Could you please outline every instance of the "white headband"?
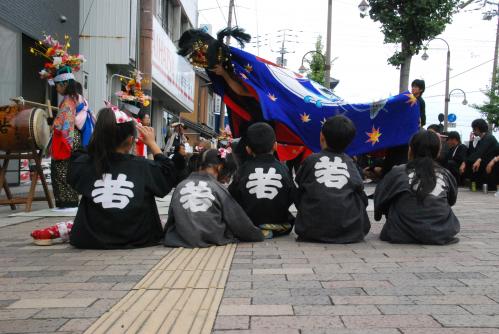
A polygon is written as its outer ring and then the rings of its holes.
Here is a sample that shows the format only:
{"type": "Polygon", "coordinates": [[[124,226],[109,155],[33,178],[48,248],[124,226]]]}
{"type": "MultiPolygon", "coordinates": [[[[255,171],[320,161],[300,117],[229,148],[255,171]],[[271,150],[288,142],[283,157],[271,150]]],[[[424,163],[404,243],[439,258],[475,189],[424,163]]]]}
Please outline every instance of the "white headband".
{"type": "Polygon", "coordinates": [[[72,79],[74,80],[75,78],[73,73],[64,73],[57,75],[53,80],[55,83],[60,82],[66,81],[72,79]]]}

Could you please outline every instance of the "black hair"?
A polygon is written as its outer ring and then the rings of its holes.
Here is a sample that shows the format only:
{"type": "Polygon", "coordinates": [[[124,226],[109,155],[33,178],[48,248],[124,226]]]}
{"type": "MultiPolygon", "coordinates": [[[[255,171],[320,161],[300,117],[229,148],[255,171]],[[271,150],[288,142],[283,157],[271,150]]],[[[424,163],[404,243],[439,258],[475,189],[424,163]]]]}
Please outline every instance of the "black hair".
{"type": "Polygon", "coordinates": [[[328,118],[323,125],[321,131],[324,137],[326,142],[329,149],[336,153],[343,153],[348,146],[354,138],[356,133],[356,129],[355,126],[351,120],[344,116],[339,115],[328,118]]]}
{"type": "MultiPolygon", "coordinates": [[[[72,98],[76,100],[78,99],[78,94],[79,94],[77,85],[77,81],[73,79],[69,79],[58,83],[62,84],[66,83],[67,85],[64,91],[64,95],[72,98]]],[[[65,73],[72,73],[71,67],[65,66],[56,71],[56,75],[59,75],[65,73]]]]}
{"type": "Polygon", "coordinates": [[[435,132],[440,134],[442,129],[441,130],[441,126],[438,124],[432,124],[427,127],[427,130],[431,130],[435,132]]]}
{"type": "Polygon", "coordinates": [[[202,170],[211,167],[222,165],[218,178],[227,178],[234,174],[237,168],[236,162],[232,154],[228,153],[223,159],[218,150],[214,149],[209,149],[199,154],[195,154],[190,158],[189,163],[189,172],[194,172],[202,170]]]}
{"type": "Polygon", "coordinates": [[[425,90],[425,81],[421,79],[415,79],[411,84],[411,86],[415,86],[419,88],[420,88],[421,92],[421,96],[424,92],[425,90]]]}
{"type": "Polygon", "coordinates": [[[435,161],[438,156],[440,149],[440,140],[437,134],[431,131],[421,130],[411,137],[409,144],[412,155],[412,160],[408,162],[406,168],[409,173],[413,172],[414,176],[411,182],[411,189],[415,189],[418,202],[422,203],[425,197],[432,192],[436,185],[436,180],[435,167],[439,167],[435,161]]]}
{"type": "Polygon", "coordinates": [[[83,95],[83,87],[81,83],[77,81],[75,81],[75,86],[77,94],[82,95],[83,95]]]}
{"type": "Polygon", "coordinates": [[[448,136],[447,139],[455,139],[459,141],[457,142],[461,142],[460,134],[456,131],[450,131],[447,136],[448,136]]]}
{"type": "Polygon", "coordinates": [[[275,133],[273,129],[268,123],[259,122],[252,125],[248,128],[246,132],[247,146],[252,150],[253,154],[257,155],[262,154],[271,153],[273,148],[276,141],[275,133]]]}
{"type": "Polygon", "coordinates": [[[472,123],[471,125],[472,129],[478,129],[481,133],[485,133],[488,132],[488,125],[486,121],[482,119],[475,119],[472,123]]]}
{"type": "Polygon", "coordinates": [[[123,142],[131,136],[136,138],[136,130],[134,122],[132,121],[117,124],[115,115],[112,109],[108,108],[104,108],[99,111],[97,120],[94,131],[89,144],[88,149],[89,154],[92,158],[96,169],[96,172],[99,177],[110,169],[110,157],[123,142]]]}

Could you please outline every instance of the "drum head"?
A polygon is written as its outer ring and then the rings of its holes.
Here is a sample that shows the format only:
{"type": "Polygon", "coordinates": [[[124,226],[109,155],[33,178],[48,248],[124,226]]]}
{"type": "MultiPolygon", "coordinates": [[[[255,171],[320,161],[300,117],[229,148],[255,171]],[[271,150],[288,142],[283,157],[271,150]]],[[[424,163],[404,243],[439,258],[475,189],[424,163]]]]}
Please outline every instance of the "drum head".
{"type": "Polygon", "coordinates": [[[50,137],[50,128],[47,122],[47,115],[44,109],[33,109],[32,113],[34,113],[32,118],[33,122],[32,127],[36,145],[40,149],[44,149],[48,144],[50,137]]]}

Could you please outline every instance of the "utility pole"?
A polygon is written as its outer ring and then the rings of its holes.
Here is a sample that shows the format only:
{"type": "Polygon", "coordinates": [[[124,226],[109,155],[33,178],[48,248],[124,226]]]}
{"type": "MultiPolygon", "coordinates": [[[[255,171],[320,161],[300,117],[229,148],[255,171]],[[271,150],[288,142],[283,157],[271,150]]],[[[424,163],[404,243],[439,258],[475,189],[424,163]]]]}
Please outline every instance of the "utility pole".
{"type": "Polygon", "coordinates": [[[325,78],[324,79],[325,87],[329,89],[330,89],[331,61],[331,40],[332,18],[332,0],[328,0],[328,4],[327,35],[327,42],[325,56],[325,70],[324,74],[325,78]]]}
{"type": "MultiPolygon", "coordinates": [[[[293,42],[287,40],[287,37],[292,36],[296,36],[297,35],[293,35],[285,34],[289,31],[294,31],[291,29],[282,29],[277,31],[283,33],[282,38],[280,49],[275,51],[271,50],[273,52],[279,53],[281,57],[277,59],[277,64],[283,67],[287,66],[286,65],[285,55],[288,53],[293,53],[289,51],[285,47],[287,42],[293,42]]],[[[280,35],[276,36],[280,38],[280,35]]]]}
{"type": "Polygon", "coordinates": [[[495,47],[494,58],[492,76],[491,87],[496,94],[497,92],[496,82],[497,72],[498,61],[499,41],[499,2],[498,4],[497,10],[496,14],[497,18],[496,38],[495,47]]]}
{"type": "MultiPolygon", "coordinates": [[[[225,104],[222,99],[220,106],[220,115],[219,130],[222,131],[225,129],[225,104]]],[[[228,28],[232,28],[232,16],[234,5],[234,0],[230,0],[229,5],[228,24],[228,28]]],[[[226,43],[229,47],[230,45],[230,36],[226,36],[226,43]]]]}
{"type": "MultiPolygon", "coordinates": [[[[142,0],[140,3],[140,41],[139,39],[140,50],[137,65],[136,67],[145,75],[152,75],[152,64],[153,30],[153,12],[154,8],[152,0],[142,0]]],[[[142,87],[144,92],[150,96],[152,96],[152,76],[147,80],[143,80],[142,87]]],[[[154,119],[152,113],[152,104],[148,105],[150,106],[142,108],[151,116],[151,119],[154,119]]]]}

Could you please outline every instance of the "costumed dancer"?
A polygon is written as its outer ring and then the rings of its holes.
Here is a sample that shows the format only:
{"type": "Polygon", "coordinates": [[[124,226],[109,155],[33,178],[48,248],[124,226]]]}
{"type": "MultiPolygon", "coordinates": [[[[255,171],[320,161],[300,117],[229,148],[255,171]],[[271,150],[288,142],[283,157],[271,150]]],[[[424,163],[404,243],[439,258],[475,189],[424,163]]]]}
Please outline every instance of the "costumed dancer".
{"type": "Polygon", "coordinates": [[[245,149],[246,145],[245,133],[249,125],[253,122],[264,121],[262,112],[257,95],[250,86],[244,85],[242,81],[235,75],[231,60],[230,48],[222,41],[228,36],[233,38],[242,46],[251,40],[251,36],[238,27],[224,29],[218,32],[216,39],[201,29],[192,29],[184,32],[179,41],[179,49],[178,54],[187,58],[190,63],[196,67],[205,69],[212,80],[223,80],[224,90],[224,97],[228,110],[232,110],[232,107],[238,107],[239,112],[232,112],[230,117],[231,121],[231,126],[234,131],[234,135],[240,138],[237,145],[232,146],[235,157],[240,164],[250,158],[245,149]],[[244,112],[240,107],[237,106],[244,106],[244,112]],[[244,118],[238,113],[244,113],[244,118]],[[237,119],[237,122],[233,122],[232,119],[237,119]]]}
{"type": "Polygon", "coordinates": [[[43,230],[32,231],[32,235],[36,244],[47,245],[51,244],[53,239],[60,237],[64,240],[69,235],[70,243],[77,248],[104,249],[143,247],[157,244],[163,235],[163,231],[155,197],[165,197],[175,183],[176,174],[172,162],[164,156],[154,140],[154,129],[136,124],[134,120],[115,106],[100,110],[94,134],[89,145],[88,154],[82,152],[72,160],[68,181],[82,196],[74,222],[61,223],[43,230]],[[144,142],[154,155],[154,161],[149,160],[129,154],[137,135],[137,130],[141,135],[144,142]]]}
{"type": "MultiPolygon", "coordinates": [[[[140,117],[141,108],[149,106],[151,100],[150,96],[144,94],[142,90],[142,73],[136,69],[131,72],[131,79],[126,83],[124,92],[123,90],[116,93],[116,95],[122,103],[121,107],[128,115],[134,118],[137,123],[142,124],[140,117]]],[[[147,149],[140,136],[136,139],[135,146],[135,155],[147,158],[147,149]]]]}
{"type": "Polygon", "coordinates": [[[62,44],[48,35],[34,47],[30,49],[31,53],[42,56],[48,60],[45,64],[43,69],[39,72],[42,79],[48,79],[49,85],[56,85],[56,91],[64,97],[59,106],[59,111],[53,122],[53,133],[51,149],[50,150],[52,159],[51,164],[51,175],[53,191],[55,199],[55,203],[58,208],[70,208],[78,206],[78,193],[67,183],[67,177],[70,161],[71,153],[81,147],[81,137],[75,126],[75,122],[76,112],[80,97],[78,93],[73,72],[77,72],[85,59],[82,55],[72,55],[67,52],[70,46],[70,38],[66,35],[65,40],[62,44]]]}

